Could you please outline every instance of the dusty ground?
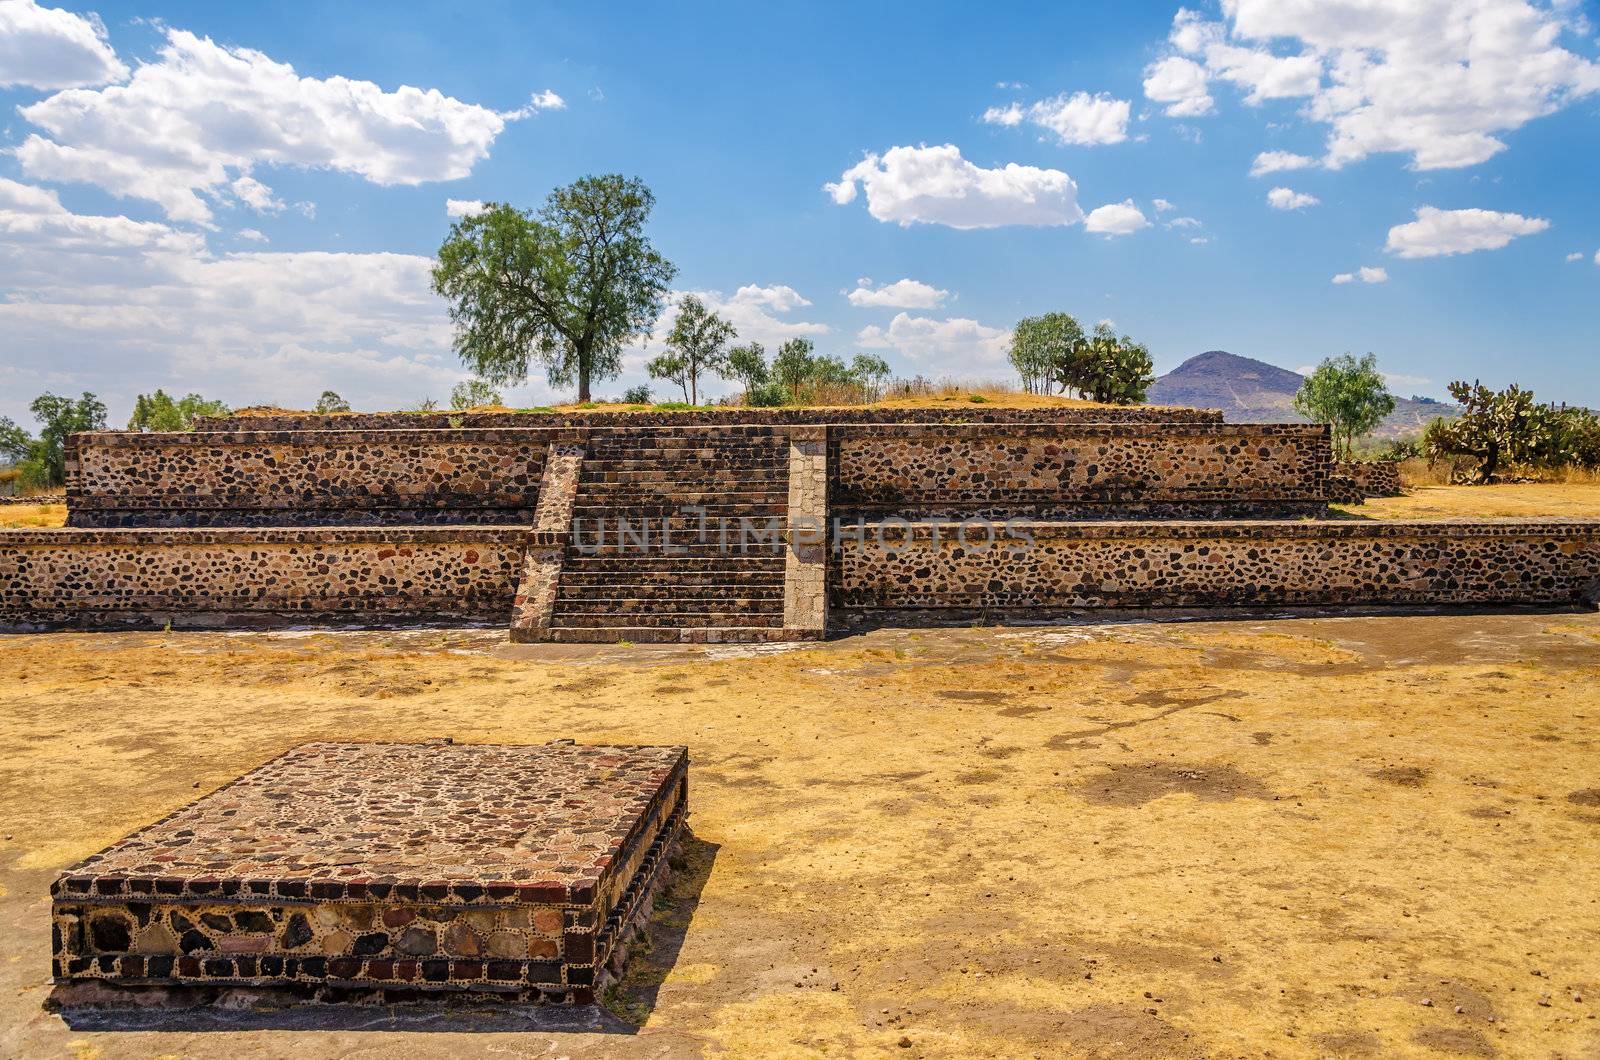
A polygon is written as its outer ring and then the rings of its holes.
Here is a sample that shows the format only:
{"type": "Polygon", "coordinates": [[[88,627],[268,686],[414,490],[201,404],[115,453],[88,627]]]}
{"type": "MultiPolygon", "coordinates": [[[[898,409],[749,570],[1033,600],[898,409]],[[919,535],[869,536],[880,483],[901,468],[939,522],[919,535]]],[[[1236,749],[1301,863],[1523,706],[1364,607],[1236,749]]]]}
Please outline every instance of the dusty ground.
{"type": "Polygon", "coordinates": [[[59,527],[65,524],[67,509],[64,504],[16,504],[0,506],[0,529],[15,528],[59,527]]]}
{"type": "Polygon", "coordinates": [[[1477,486],[1421,486],[1410,489],[1404,497],[1370,498],[1361,506],[1334,506],[1351,515],[1376,519],[1496,518],[1513,517],[1592,518],[1600,515],[1600,483],[1520,483],[1477,486]]]}
{"type": "Polygon", "coordinates": [[[108,634],[0,637],[6,682],[0,696],[0,1056],[651,1056],[1600,1056],[1600,617],[1591,613],[1337,618],[875,633],[797,649],[506,646],[500,631],[310,634],[108,634]],[[437,738],[471,741],[609,740],[690,745],[694,839],[671,901],[659,908],[655,951],[638,963],[599,1032],[507,1033],[492,1019],[463,1012],[402,1034],[378,1029],[97,1031],[47,1013],[47,882],[60,868],[303,740],[437,738]]]}

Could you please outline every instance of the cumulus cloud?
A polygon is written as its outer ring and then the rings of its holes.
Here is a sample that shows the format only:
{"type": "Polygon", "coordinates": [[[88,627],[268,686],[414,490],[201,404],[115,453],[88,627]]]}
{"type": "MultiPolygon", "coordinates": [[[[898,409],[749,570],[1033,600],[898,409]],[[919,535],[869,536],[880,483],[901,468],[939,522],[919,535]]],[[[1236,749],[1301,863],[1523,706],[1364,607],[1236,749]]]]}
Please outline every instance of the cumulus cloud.
{"type": "Polygon", "coordinates": [[[1297,192],[1287,187],[1280,186],[1270,190],[1267,195],[1267,201],[1272,208],[1279,210],[1296,210],[1319,204],[1320,200],[1314,196],[1307,193],[1297,192]]]}
{"type": "Polygon", "coordinates": [[[1149,226],[1148,220],[1130,198],[1122,202],[1103,205],[1092,211],[1085,220],[1086,231],[1113,236],[1126,235],[1149,226]]]}
{"type": "Polygon", "coordinates": [[[240,230],[236,233],[237,237],[241,239],[253,242],[265,243],[269,241],[267,236],[257,229],[251,228],[245,228],[240,230]]]}
{"type": "Polygon", "coordinates": [[[1418,258],[1462,254],[1481,250],[1502,248],[1516,238],[1544,231],[1551,226],[1547,219],[1526,217],[1519,214],[1478,209],[1444,210],[1425,205],[1416,211],[1416,220],[1392,227],[1388,232],[1386,250],[1403,258],[1418,258]]]}
{"type": "Polygon", "coordinates": [[[949,318],[941,320],[928,317],[917,317],[901,312],[896,315],[887,327],[874,325],[863,328],[857,334],[858,345],[870,349],[894,350],[923,369],[954,371],[971,370],[974,366],[993,365],[1004,361],[1011,334],[1007,329],[990,327],[968,318],[949,318]]]}
{"type": "Polygon", "coordinates": [[[1146,97],[1155,102],[1167,104],[1164,111],[1170,117],[1198,117],[1213,113],[1214,101],[1208,91],[1208,76],[1204,67],[1192,60],[1181,56],[1169,56],[1146,67],[1143,88],[1146,97]]]}
{"type": "Polygon", "coordinates": [[[212,254],[199,233],[124,217],[76,214],[64,207],[54,191],[0,179],[0,332],[7,336],[7,361],[20,383],[0,396],[0,415],[25,416],[25,404],[42,380],[57,388],[90,389],[116,400],[156,386],[196,390],[234,403],[269,402],[306,408],[322,389],[333,388],[365,408],[399,408],[428,395],[443,397],[466,373],[450,351],[451,330],[442,302],[429,291],[430,258],[415,255],[266,251],[212,254]]]}
{"type": "Polygon", "coordinates": [[[838,205],[849,204],[864,189],[869,214],[877,220],[908,226],[915,223],[940,224],[959,229],[975,229],[1017,225],[1071,225],[1084,218],[1077,201],[1077,185],[1066,172],[1011,163],[999,168],[983,168],[964,159],[956,145],[937,146],[896,146],[880,155],[872,153],[824,188],[838,205]]]}
{"type": "Polygon", "coordinates": [[[1596,265],[1600,265],[1600,250],[1597,251],[1594,256],[1594,261],[1596,265]]]}
{"type": "Polygon", "coordinates": [[[157,59],[138,67],[126,84],[62,91],[19,110],[23,117],[48,135],[31,134],[13,152],[26,173],[36,179],[92,183],[118,196],[157,202],[171,220],[209,224],[216,204],[237,202],[263,211],[282,206],[253,172],[258,165],[286,165],[349,172],[381,185],[412,185],[467,176],[509,121],[525,116],[523,110],[504,113],[408,85],[388,92],[372,82],[299,76],[292,67],[251,49],[223,46],[181,30],[169,29],[157,59]]]}
{"type": "Polygon", "coordinates": [[[1565,260],[1566,262],[1570,263],[1582,261],[1586,255],[1582,252],[1573,252],[1566,255],[1565,260]]]}
{"type": "Polygon", "coordinates": [[[101,85],[126,79],[129,69],[118,59],[107,38],[105,27],[96,15],[81,16],[62,9],[41,7],[32,0],[0,0],[0,89],[22,86],[44,90],[54,90],[101,85]]]}
{"type": "Polygon", "coordinates": [[[1024,106],[1016,103],[1003,107],[989,108],[982,116],[986,123],[1014,126],[1026,120],[1053,133],[1060,143],[1070,145],[1090,145],[1119,143],[1127,139],[1126,129],[1130,114],[1130,101],[1116,99],[1103,93],[1093,95],[1080,91],[1071,95],[1063,94],[1024,106]]]}
{"type": "Polygon", "coordinates": [[[475,200],[455,199],[446,199],[446,208],[447,216],[451,218],[461,218],[482,211],[485,205],[482,201],[475,200]]]}
{"type": "Polygon", "coordinates": [[[1277,172],[1303,169],[1315,165],[1315,158],[1287,151],[1276,150],[1260,152],[1254,159],[1250,171],[1250,176],[1257,177],[1277,172]]]}
{"type": "Polygon", "coordinates": [[[1387,282],[1389,278],[1386,269],[1379,267],[1360,267],[1355,273],[1341,273],[1334,276],[1331,282],[1337,285],[1349,284],[1359,281],[1366,284],[1379,284],[1387,282]]]}
{"type": "Polygon", "coordinates": [[[1184,229],[1201,227],[1201,223],[1198,219],[1188,216],[1180,216],[1165,222],[1165,227],[1170,228],[1184,229]]]}
{"type": "Polygon", "coordinates": [[[848,293],[847,300],[854,306],[865,307],[931,309],[940,307],[950,292],[913,279],[906,278],[872,289],[869,280],[858,284],[857,288],[848,293]]]}
{"type": "Polygon", "coordinates": [[[1523,0],[1410,0],[1404,3],[1379,3],[1372,0],[1225,0],[1222,21],[1209,21],[1195,10],[1179,9],[1168,37],[1171,53],[1147,70],[1146,95],[1181,116],[1202,114],[1210,87],[1220,80],[1241,89],[1250,104],[1278,98],[1303,100],[1302,115],[1328,128],[1323,165],[1336,169],[1382,152],[1409,154],[1413,168],[1422,170],[1468,166],[1484,161],[1505,148],[1502,135],[1600,90],[1600,65],[1560,46],[1568,5],[1539,6],[1523,0]]]}
{"type": "Polygon", "coordinates": [[[1164,213],[1176,209],[1175,204],[1163,198],[1157,198],[1151,201],[1157,213],[1164,213]]]}

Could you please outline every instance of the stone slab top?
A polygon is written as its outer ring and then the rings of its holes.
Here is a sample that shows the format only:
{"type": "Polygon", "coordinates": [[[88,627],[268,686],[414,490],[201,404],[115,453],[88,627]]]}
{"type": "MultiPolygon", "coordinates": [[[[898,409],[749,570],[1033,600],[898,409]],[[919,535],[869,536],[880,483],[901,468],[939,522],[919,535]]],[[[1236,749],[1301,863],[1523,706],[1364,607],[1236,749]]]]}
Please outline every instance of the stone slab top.
{"type": "Polygon", "coordinates": [[[668,798],[687,770],[687,748],[646,746],[317,743],[303,744],[67,869],[51,886],[55,900],[262,902],[390,901],[465,906],[591,903],[624,847],[639,837],[654,800],[668,798]]]}

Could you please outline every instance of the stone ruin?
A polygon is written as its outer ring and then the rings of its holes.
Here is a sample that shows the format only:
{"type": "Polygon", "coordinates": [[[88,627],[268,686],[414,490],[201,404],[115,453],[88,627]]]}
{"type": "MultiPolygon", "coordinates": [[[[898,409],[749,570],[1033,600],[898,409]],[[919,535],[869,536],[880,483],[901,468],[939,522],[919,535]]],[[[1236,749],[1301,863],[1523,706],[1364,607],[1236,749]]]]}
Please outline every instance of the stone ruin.
{"type": "Polygon", "coordinates": [[[1362,488],[1348,467],[1335,467],[1325,426],[1225,423],[1215,411],[1155,407],[1010,409],[976,406],[959,409],[702,410],[677,413],[283,415],[210,419],[190,433],[95,432],[68,441],[67,529],[0,531],[0,623],[9,629],[437,622],[506,623],[515,641],[714,641],[804,639],[860,625],[949,621],[1046,621],[1099,608],[1568,605],[1594,601],[1600,581],[1600,522],[1589,520],[1394,522],[1327,519],[1329,502],[1396,485],[1380,471],[1362,488]]]}
{"type": "Polygon", "coordinates": [[[687,817],[687,753],[683,747],[591,746],[461,746],[438,744],[305,744],[67,869],[52,886],[54,1002],[65,1007],[126,1004],[132,997],[174,1005],[209,1000],[227,990],[265,988],[256,1000],[403,1001],[443,992],[469,992],[543,1004],[590,1004],[621,969],[628,943],[646,920],[687,817]]]}

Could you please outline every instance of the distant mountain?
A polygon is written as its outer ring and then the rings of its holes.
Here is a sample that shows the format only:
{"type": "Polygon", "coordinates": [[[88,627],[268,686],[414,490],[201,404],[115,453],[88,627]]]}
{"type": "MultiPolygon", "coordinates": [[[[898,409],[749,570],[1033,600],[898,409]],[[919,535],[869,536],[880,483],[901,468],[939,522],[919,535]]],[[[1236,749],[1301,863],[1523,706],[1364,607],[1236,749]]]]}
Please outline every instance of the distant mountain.
{"type": "MultiPolygon", "coordinates": [[[[1291,403],[1304,379],[1300,374],[1251,358],[1214,349],[1188,359],[1171,372],[1158,378],[1148,392],[1147,401],[1154,404],[1221,409],[1228,422],[1303,422],[1291,403]]],[[[1396,409],[1373,434],[1378,437],[1396,437],[1420,432],[1430,419],[1459,412],[1457,406],[1425,397],[1398,398],[1396,409]]]]}

